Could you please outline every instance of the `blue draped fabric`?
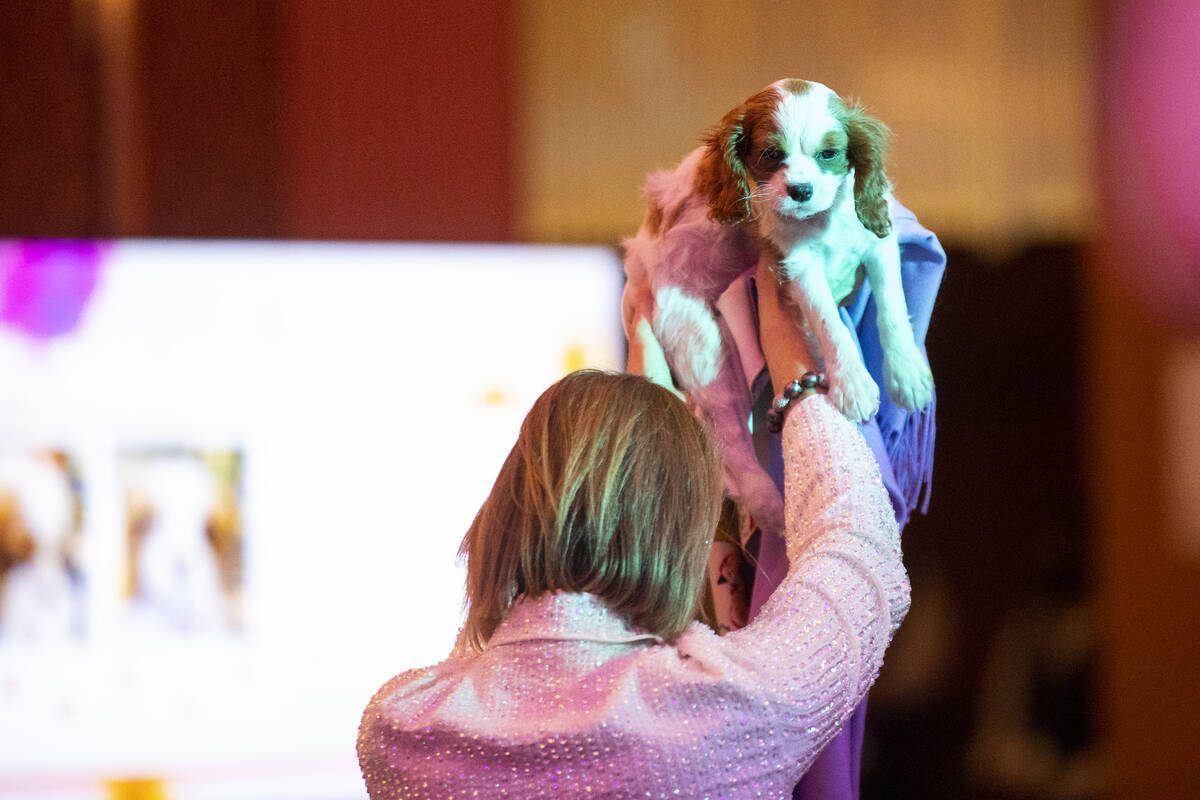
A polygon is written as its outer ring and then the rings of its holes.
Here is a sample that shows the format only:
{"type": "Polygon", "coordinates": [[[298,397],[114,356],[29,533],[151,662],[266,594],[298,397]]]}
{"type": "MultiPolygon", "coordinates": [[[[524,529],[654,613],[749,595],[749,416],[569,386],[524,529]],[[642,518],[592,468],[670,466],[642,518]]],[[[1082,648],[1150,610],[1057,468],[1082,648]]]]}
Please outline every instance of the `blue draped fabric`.
{"type": "MultiPolygon", "coordinates": [[[[927,511],[932,472],[937,389],[928,408],[912,414],[895,405],[883,391],[877,416],[862,426],[863,432],[877,459],[901,528],[914,510],[927,511]]],[[[903,286],[915,336],[922,349],[946,263],[945,253],[935,235],[921,226],[913,214],[895,202],[890,209],[900,243],[903,286]]],[[[793,800],[858,800],[860,764],[866,705],[863,701],[839,735],[830,742],[795,789],[793,800]]],[[[882,354],[875,322],[875,302],[867,283],[841,310],[843,321],[853,333],[871,376],[881,385],[882,354]]],[[[760,539],[756,574],[750,604],[751,620],[785,574],[788,566],[783,540],[772,533],[760,539]]],[[[764,424],[755,418],[756,446],[782,492],[782,465],[779,438],[766,433],[764,424]]],[[[753,391],[770,397],[770,380],[764,369],[754,383],[753,391]]],[[[761,397],[755,408],[766,411],[761,397]]]]}

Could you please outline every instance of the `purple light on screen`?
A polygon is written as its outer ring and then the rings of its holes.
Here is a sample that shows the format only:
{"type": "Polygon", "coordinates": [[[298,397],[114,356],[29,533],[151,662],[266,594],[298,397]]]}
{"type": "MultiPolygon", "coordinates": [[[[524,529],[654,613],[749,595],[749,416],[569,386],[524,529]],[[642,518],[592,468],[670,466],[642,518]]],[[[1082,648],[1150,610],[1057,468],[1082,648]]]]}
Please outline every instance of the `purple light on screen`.
{"type": "Polygon", "coordinates": [[[40,342],[69,333],[79,324],[86,306],[96,287],[107,249],[105,243],[82,241],[30,241],[0,241],[0,324],[15,329],[40,342]]]}

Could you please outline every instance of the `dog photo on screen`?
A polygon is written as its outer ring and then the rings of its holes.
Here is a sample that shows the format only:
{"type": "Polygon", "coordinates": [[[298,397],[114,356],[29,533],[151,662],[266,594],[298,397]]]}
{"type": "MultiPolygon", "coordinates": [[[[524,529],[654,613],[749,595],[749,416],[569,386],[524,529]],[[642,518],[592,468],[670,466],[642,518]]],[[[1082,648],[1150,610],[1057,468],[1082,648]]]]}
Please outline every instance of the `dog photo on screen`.
{"type": "Polygon", "coordinates": [[[53,641],[85,635],[84,593],[85,584],[80,555],[82,536],[82,491],[76,461],[65,451],[54,449],[19,449],[0,453],[0,639],[27,641],[53,641]]]}
{"type": "Polygon", "coordinates": [[[210,451],[165,447],[128,451],[122,455],[120,472],[125,496],[126,557],[124,593],[128,622],[133,629],[148,633],[165,632],[199,634],[235,631],[242,625],[241,451],[210,451]]]}

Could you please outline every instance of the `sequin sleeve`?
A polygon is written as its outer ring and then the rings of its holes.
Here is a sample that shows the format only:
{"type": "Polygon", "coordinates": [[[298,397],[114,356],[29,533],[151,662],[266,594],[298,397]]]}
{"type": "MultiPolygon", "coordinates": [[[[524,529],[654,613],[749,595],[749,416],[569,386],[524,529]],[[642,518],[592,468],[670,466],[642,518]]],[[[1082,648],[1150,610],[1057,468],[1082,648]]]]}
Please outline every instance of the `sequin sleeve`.
{"type": "Polygon", "coordinates": [[[720,646],[747,671],[766,684],[770,704],[782,718],[780,723],[816,751],[838,731],[878,675],[885,649],[909,606],[909,585],[901,558],[899,532],[877,465],[857,427],[836,411],[822,394],[798,402],[788,413],[783,431],[788,574],[750,625],[719,640],[720,646]]]}

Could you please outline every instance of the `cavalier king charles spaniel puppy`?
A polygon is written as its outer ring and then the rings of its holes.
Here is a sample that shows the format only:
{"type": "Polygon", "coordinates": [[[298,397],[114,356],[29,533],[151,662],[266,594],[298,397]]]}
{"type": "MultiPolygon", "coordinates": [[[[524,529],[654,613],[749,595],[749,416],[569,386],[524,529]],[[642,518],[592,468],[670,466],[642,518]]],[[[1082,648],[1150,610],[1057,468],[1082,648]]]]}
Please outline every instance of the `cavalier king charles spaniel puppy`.
{"type": "Polygon", "coordinates": [[[888,128],[819,83],[787,78],[772,84],[732,111],[675,169],[650,175],[645,189],[649,210],[635,237],[624,242],[626,279],[622,313],[630,346],[630,367],[669,388],[680,387],[714,432],[725,463],[727,489],[762,527],[779,532],[783,526],[782,501],[773,482],[757,462],[748,428],[750,401],[746,380],[727,325],[715,306],[718,298],[733,281],[765,260],[780,284],[782,299],[797,312],[797,323],[822,359],[832,402],[852,421],[868,420],[878,409],[879,393],[836,309],[867,277],[876,301],[886,390],[897,404],[912,411],[930,403],[933,385],[931,374],[914,338],[901,283],[899,247],[888,210],[890,186],[883,167],[888,128]]]}

